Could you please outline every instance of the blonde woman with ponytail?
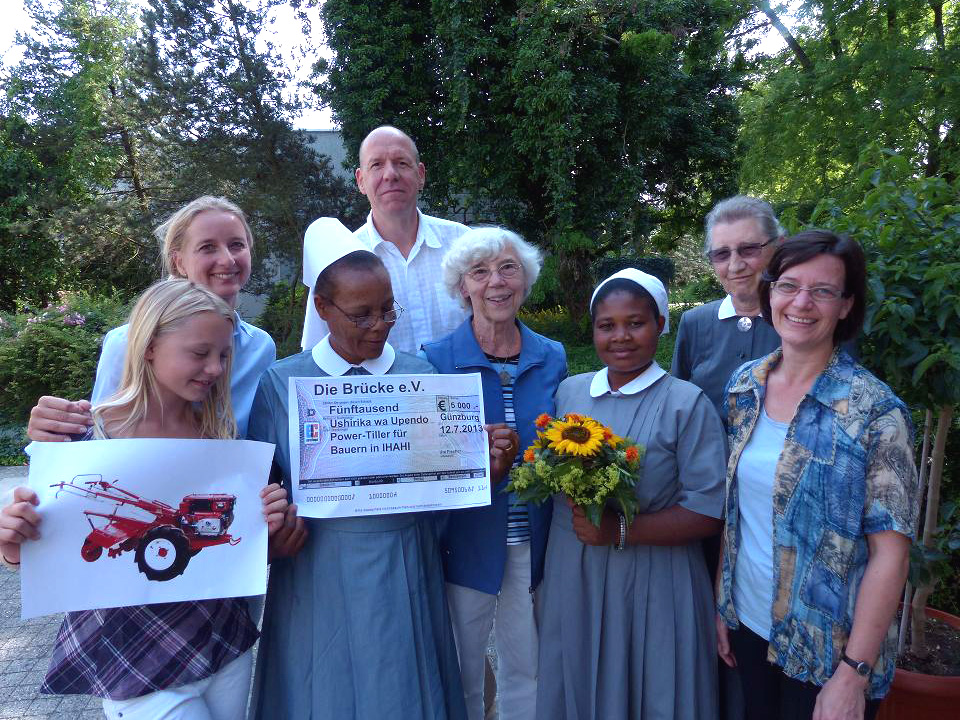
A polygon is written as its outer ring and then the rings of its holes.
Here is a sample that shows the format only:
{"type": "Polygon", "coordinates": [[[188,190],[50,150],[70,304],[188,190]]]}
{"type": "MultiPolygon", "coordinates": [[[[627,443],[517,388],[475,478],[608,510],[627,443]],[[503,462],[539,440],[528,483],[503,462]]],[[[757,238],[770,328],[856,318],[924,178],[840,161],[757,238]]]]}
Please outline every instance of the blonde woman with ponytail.
{"type": "MultiPolygon", "coordinates": [[[[102,697],[105,716],[124,720],[176,718],[203,720],[239,720],[244,716],[252,668],[252,647],[259,635],[243,598],[222,599],[114,608],[68,613],[61,627],[41,692],[55,694],[87,694],[102,697]]],[[[93,427],[81,439],[145,438],[228,439],[236,437],[237,427],[231,407],[229,381],[236,313],[215,293],[189,280],[176,279],[158,282],[142,295],[130,315],[122,376],[115,394],[92,409],[93,427]]],[[[37,536],[40,519],[35,509],[39,499],[30,489],[16,488],[12,502],[0,512],[0,552],[8,566],[19,566],[20,544],[37,536]]],[[[282,524],[287,505],[285,489],[271,483],[260,492],[270,535],[282,524]]]]}
{"type": "MultiPolygon", "coordinates": [[[[225,198],[201,196],[179,209],[155,230],[160,245],[164,272],[168,278],[184,278],[207,289],[224,302],[234,317],[232,338],[233,364],[225,374],[231,388],[233,405],[239,436],[245,436],[248,416],[260,376],[277,357],[274,342],[266,332],[242,320],[235,311],[241,290],[250,277],[253,245],[253,237],[245,216],[241,209],[225,198]]],[[[34,441],[64,441],[86,432],[92,421],[90,413],[91,403],[84,400],[74,401],[45,395],[32,410],[28,428],[28,436],[34,441]]],[[[91,400],[97,406],[113,394],[122,380],[123,357],[130,338],[128,325],[109,331],[104,339],[91,400]]]]}

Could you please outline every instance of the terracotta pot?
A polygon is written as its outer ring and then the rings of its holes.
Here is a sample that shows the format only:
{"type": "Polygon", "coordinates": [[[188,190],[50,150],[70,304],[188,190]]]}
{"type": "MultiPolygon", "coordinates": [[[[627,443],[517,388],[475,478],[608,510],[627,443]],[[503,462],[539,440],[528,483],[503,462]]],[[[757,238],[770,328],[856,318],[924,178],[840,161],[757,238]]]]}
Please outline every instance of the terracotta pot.
{"type": "MultiPolygon", "coordinates": [[[[882,703],[876,720],[960,720],[960,676],[937,676],[904,670],[897,667],[890,692],[882,703]]],[[[936,619],[952,627],[960,629],[960,618],[938,610],[927,608],[927,617],[936,619]]]]}

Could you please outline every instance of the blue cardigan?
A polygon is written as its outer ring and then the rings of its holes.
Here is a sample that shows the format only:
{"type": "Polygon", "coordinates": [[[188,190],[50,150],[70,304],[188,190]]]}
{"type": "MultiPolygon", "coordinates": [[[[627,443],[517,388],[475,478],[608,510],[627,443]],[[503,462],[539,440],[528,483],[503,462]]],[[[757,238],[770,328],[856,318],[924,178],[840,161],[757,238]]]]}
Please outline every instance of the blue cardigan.
{"type": "MultiPolygon", "coordinates": [[[[490,594],[500,592],[506,559],[508,497],[504,490],[508,480],[505,476],[494,484],[491,506],[449,512],[448,524],[441,537],[442,557],[446,581],[490,594]]],[[[556,389],[567,374],[565,351],[561,344],[536,333],[517,321],[521,336],[521,349],[514,389],[514,406],[521,452],[532,443],[536,435],[534,420],[542,413],[554,414],[556,389]]],[[[502,390],[499,376],[476,341],[469,318],[447,337],[422,346],[427,358],[441,373],[464,373],[479,372],[481,376],[486,423],[501,423],[505,421],[502,390]]],[[[531,542],[531,593],[543,577],[543,567],[552,509],[552,500],[540,506],[529,504],[531,542]]]]}

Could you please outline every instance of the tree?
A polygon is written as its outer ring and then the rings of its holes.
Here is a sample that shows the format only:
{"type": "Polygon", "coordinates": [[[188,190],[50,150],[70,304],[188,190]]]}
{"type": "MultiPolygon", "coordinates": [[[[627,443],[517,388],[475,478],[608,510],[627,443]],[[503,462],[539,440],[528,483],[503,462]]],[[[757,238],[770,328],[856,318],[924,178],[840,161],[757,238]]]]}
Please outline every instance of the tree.
{"type": "Polygon", "coordinates": [[[3,240],[3,291],[0,306],[10,309],[18,299],[42,303],[58,282],[74,280],[89,287],[101,284],[107,287],[137,285],[156,260],[152,245],[139,242],[135,233],[127,232],[124,218],[131,203],[144,211],[147,199],[141,184],[137,142],[130,117],[126,59],[136,25],[124,0],[61,0],[51,3],[29,0],[25,4],[34,24],[29,34],[18,34],[18,42],[24,45],[24,59],[2,79],[5,95],[0,147],[6,171],[0,194],[0,234],[3,240]]]}
{"type": "Polygon", "coordinates": [[[946,441],[960,397],[960,219],[960,178],[949,182],[942,177],[915,177],[915,168],[907,158],[873,147],[866,151],[858,168],[858,180],[837,199],[823,200],[814,211],[812,221],[852,235],[862,243],[868,255],[870,301],[861,349],[862,359],[906,401],[927,411],[920,459],[922,496],[925,479],[927,499],[914,557],[927,560],[911,571],[911,582],[918,587],[913,598],[912,652],[925,658],[924,609],[938,578],[929,571],[930,559],[941,559],[938,534],[947,534],[947,550],[960,548],[960,531],[942,533],[940,492],[946,454],[946,441]],[[937,421],[932,448],[929,442],[936,416],[937,421]]]}
{"type": "Polygon", "coordinates": [[[37,146],[34,129],[19,116],[5,116],[0,121],[0,310],[10,312],[15,310],[19,299],[28,298],[41,303],[53,294],[60,265],[59,247],[50,234],[44,231],[42,219],[38,216],[43,195],[48,186],[45,166],[48,161],[29,148],[37,146]]]}
{"type": "Polygon", "coordinates": [[[321,59],[315,64],[316,92],[332,109],[352,166],[357,167],[359,145],[371,128],[384,124],[395,125],[415,139],[429,173],[425,195],[428,200],[444,203],[448,195],[443,164],[440,111],[445,102],[439,50],[430,3],[423,0],[376,0],[370,3],[351,0],[324,0],[320,17],[330,46],[335,51],[331,60],[321,59]]]}
{"type": "Polygon", "coordinates": [[[864,3],[847,0],[810,0],[799,6],[801,26],[792,34],[780,20],[779,10],[762,1],[755,5],[770,20],[787,42],[787,48],[757,63],[755,81],[741,96],[744,117],[742,181],[747,189],[791,206],[804,220],[818,200],[835,194],[856,181],[858,154],[874,141],[906,158],[918,176],[941,176],[952,182],[960,168],[960,78],[955,71],[960,61],[960,16],[941,0],[874,0],[864,3]]]}
{"type": "Polygon", "coordinates": [[[224,194],[236,202],[249,214],[257,241],[255,247],[258,260],[254,286],[263,289],[266,277],[281,268],[294,281],[299,275],[302,240],[306,226],[319,215],[331,215],[359,225],[362,211],[358,210],[357,193],[333,173],[328,158],[318,156],[306,146],[302,134],[292,128],[291,119],[304,107],[304,99],[286,89],[291,78],[267,31],[270,12],[281,0],[245,3],[234,0],[151,0],[144,14],[144,26],[137,60],[148,117],[152,117],[156,152],[164,154],[152,196],[158,207],[172,209],[201,194],[224,194]],[[271,259],[269,271],[264,272],[264,259],[271,259]]]}
{"type": "Polygon", "coordinates": [[[730,193],[737,114],[730,92],[736,81],[723,49],[723,30],[734,21],[730,5],[712,0],[688,0],[667,4],[525,0],[521,2],[421,3],[383,0],[375,5],[348,0],[326,2],[322,12],[334,60],[318,69],[328,73],[320,89],[353,143],[374,125],[389,121],[408,130],[417,139],[428,168],[429,199],[446,206],[457,204],[483,219],[506,223],[553,252],[568,308],[576,318],[585,312],[593,260],[605,253],[642,248],[652,237],[667,245],[700,222],[704,211],[716,196],[730,193]]]}

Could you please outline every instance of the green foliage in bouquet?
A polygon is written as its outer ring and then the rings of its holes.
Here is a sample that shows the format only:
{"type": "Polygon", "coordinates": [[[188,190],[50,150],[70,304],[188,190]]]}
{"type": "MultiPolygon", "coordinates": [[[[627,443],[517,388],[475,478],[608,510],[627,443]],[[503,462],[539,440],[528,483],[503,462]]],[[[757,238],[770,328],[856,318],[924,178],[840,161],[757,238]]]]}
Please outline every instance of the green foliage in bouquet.
{"type": "Polygon", "coordinates": [[[515,493],[519,502],[540,504],[556,493],[563,493],[584,510],[586,516],[595,526],[599,526],[604,508],[611,502],[623,513],[628,524],[632,522],[636,509],[635,488],[640,479],[640,463],[645,449],[618,436],[608,428],[589,417],[572,413],[556,419],[544,414],[537,418],[538,438],[524,453],[522,464],[511,471],[511,480],[505,491],[515,493]]]}

